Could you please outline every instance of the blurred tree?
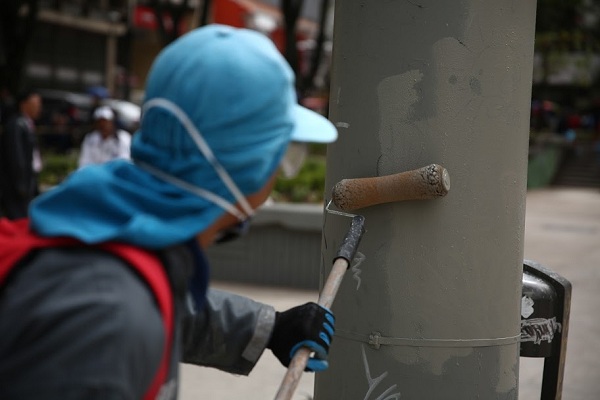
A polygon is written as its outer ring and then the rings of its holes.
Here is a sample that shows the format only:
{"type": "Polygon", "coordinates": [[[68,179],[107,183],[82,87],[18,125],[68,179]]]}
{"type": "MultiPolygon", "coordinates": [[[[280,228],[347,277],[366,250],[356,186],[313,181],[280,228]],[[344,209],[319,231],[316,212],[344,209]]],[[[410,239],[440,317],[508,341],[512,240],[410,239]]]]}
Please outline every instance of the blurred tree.
{"type": "MultiPolygon", "coordinates": [[[[284,27],[285,41],[284,56],[296,74],[297,76],[298,68],[298,53],[296,35],[296,26],[303,4],[303,0],[281,0],[281,10],[283,15],[284,27]]],[[[297,79],[297,84],[299,84],[301,80],[297,79]]]]}
{"type": "Polygon", "coordinates": [[[38,4],[38,0],[2,0],[0,3],[0,88],[7,88],[11,94],[16,94],[21,88],[22,78],[27,51],[30,43],[37,18],[38,4]]]}
{"type": "Polygon", "coordinates": [[[577,28],[577,9],[581,4],[583,0],[538,0],[537,6],[536,29],[536,33],[545,33],[559,30],[560,29],[571,30],[577,28]]]}
{"type": "Polygon", "coordinates": [[[208,24],[208,19],[212,2],[212,0],[206,0],[202,1],[202,7],[200,12],[199,21],[199,26],[203,26],[207,24],[208,24]]]}
{"type": "Polygon", "coordinates": [[[537,10],[535,52],[541,57],[541,83],[538,91],[541,96],[546,96],[548,89],[548,78],[555,68],[563,63],[572,53],[596,54],[600,53],[600,8],[595,0],[538,0],[537,10]],[[597,21],[591,24],[587,21],[597,21]]]}
{"type": "MultiPolygon", "coordinates": [[[[285,47],[283,53],[296,75],[297,89],[301,96],[309,90],[315,87],[315,78],[323,61],[322,55],[325,39],[325,25],[328,19],[328,14],[331,9],[329,0],[322,0],[321,12],[315,45],[313,50],[309,69],[305,76],[300,75],[296,32],[297,24],[305,0],[281,0],[280,7],[283,16],[284,26],[285,47]]],[[[164,45],[169,44],[180,36],[179,27],[185,15],[192,8],[192,0],[148,0],[146,4],[153,9],[158,24],[158,28],[164,45]]],[[[193,25],[203,26],[209,22],[210,8],[213,0],[203,0],[193,16],[193,25]]]]}
{"type": "MultiPolygon", "coordinates": [[[[600,2],[597,0],[582,0],[583,4],[582,7],[583,21],[585,26],[588,27],[591,36],[596,39],[596,45],[594,50],[596,54],[600,54],[600,2]]],[[[592,84],[593,93],[596,98],[600,99],[600,74],[597,74],[592,84]]],[[[595,106],[597,110],[600,110],[600,101],[598,101],[595,106]]],[[[598,111],[599,117],[600,115],[600,111],[598,111]]]]}
{"type": "MultiPolygon", "coordinates": [[[[157,22],[159,31],[164,45],[167,45],[175,40],[181,35],[180,26],[186,13],[191,9],[193,3],[189,0],[150,0],[146,3],[153,9],[157,22]]],[[[208,16],[212,0],[202,0],[202,8],[198,8],[199,13],[194,13],[192,17],[199,22],[192,21],[193,26],[204,26],[208,21],[208,16]]]]}
{"type": "Polygon", "coordinates": [[[307,76],[303,78],[305,88],[309,89],[317,86],[315,79],[322,62],[323,51],[326,38],[326,26],[330,9],[330,0],[321,0],[321,6],[319,24],[319,28],[314,49],[311,60],[310,68],[307,76]]]}
{"type": "Polygon", "coordinates": [[[320,11],[319,24],[308,70],[305,75],[302,75],[299,68],[298,48],[296,30],[298,21],[304,4],[304,0],[281,0],[281,11],[283,15],[285,40],[284,56],[296,74],[296,83],[298,92],[301,98],[308,92],[317,87],[315,79],[323,60],[323,50],[326,38],[326,26],[328,19],[328,15],[331,10],[331,4],[330,0],[321,0],[321,7],[320,11]]]}

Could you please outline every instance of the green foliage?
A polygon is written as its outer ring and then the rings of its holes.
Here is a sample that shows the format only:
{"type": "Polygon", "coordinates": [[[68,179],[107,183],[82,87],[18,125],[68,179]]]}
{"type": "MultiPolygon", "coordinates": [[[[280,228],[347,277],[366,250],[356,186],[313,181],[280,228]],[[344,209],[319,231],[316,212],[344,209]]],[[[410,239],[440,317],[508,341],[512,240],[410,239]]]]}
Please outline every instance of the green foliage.
{"type": "Polygon", "coordinates": [[[323,201],[323,197],[325,184],[325,157],[322,155],[313,155],[308,157],[297,176],[291,179],[287,179],[281,175],[277,179],[272,196],[275,201],[288,202],[319,202],[323,201]]]}
{"type": "Polygon", "coordinates": [[[599,26],[583,22],[587,19],[596,20],[600,17],[600,7],[594,5],[594,1],[584,0],[538,0],[536,22],[536,50],[543,53],[552,52],[559,52],[563,53],[585,51],[598,52],[600,44],[597,34],[599,26]]]}
{"type": "Polygon", "coordinates": [[[53,186],[58,184],[68,176],[73,171],[77,168],[77,163],[78,159],[76,153],[68,154],[59,154],[48,152],[42,155],[43,163],[43,168],[40,174],[39,179],[40,186],[45,187],[53,186]]]}
{"type": "MultiPolygon", "coordinates": [[[[272,196],[275,201],[290,202],[322,202],[324,193],[326,161],[325,158],[325,145],[313,145],[316,146],[309,151],[311,152],[297,176],[290,179],[280,176],[277,178],[272,196]]],[[[62,154],[47,152],[43,154],[44,167],[39,176],[39,182],[42,187],[50,187],[58,184],[64,180],[71,172],[77,169],[77,162],[78,156],[76,152],[69,154],[62,154]]]]}
{"type": "Polygon", "coordinates": [[[321,143],[308,143],[308,150],[309,154],[321,156],[326,156],[327,144],[321,143]]]}

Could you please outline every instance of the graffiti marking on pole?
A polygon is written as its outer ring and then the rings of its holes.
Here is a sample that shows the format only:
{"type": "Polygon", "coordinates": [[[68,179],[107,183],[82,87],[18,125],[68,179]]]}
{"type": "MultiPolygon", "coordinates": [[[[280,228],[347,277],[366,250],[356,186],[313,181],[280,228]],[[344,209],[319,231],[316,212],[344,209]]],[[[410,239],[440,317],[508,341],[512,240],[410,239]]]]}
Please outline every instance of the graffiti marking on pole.
{"type": "Polygon", "coordinates": [[[357,267],[366,259],[366,257],[363,253],[359,252],[357,252],[354,258],[354,263],[351,268],[351,269],[353,273],[353,279],[357,280],[357,285],[356,290],[358,290],[360,286],[361,282],[360,274],[363,272],[357,267]]]}
{"type": "Polygon", "coordinates": [[[376,388],[381,382],[381,381],[387,377],[388,373],[387,371],[382,374],[376,378],[373,379],[371,376],[370,369],[364,348],[362,345],[361,347],[363,362],[365,368],[366,376],[369,388],[363,400],[399,400],[401,396],[400,392],[389,394],[397,388],[397,383],[390,386],[376,398],[372,398],[371,396],[376,388]]]}
{"type": "Polygon", "coordinates": [[[550,318],[552,319],[536,318],[528,320],[521,320],[521,335],[520,342],[533,342],[540,345],[542,341],[548,341],[550,344],[554,338],[556,331],[560,332],[562,328],[561,324],[556,321],[556,317],[550,318]]]}

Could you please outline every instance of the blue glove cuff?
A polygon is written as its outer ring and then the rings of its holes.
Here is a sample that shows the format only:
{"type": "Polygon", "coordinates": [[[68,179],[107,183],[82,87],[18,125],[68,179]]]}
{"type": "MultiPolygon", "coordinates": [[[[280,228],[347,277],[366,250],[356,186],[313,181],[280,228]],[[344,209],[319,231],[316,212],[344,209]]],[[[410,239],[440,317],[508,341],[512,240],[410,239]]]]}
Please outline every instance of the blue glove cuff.
{"type": "Polygon", "coordinates": [[[310,357],[307,363],[307,368],[309,371],[318,372],[328,369],[328,361],[324,359],[327,357],[327,351],[320,345],[315,342],[316,341],[307,340],[298,343],[291,349],[290,354],[290,358],[293,358],[296,352],[302,347],[306,347],[313,351],[315,355],[314,357],[310,357]]]}

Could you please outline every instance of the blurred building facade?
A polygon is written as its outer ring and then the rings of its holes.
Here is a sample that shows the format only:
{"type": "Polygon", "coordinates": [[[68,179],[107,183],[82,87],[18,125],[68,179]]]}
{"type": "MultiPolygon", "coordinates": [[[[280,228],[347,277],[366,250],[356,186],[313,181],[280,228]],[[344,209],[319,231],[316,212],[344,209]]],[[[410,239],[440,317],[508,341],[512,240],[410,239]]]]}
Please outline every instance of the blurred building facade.
{"type": "Polygon", "coordinates": [[[39,5],[38,20],[31,45],[25,74],[28,85],[40,88],[59,89],[74,91],[83,91],[85,87],[106,86],[112,93],[119,78],[118,61],[120,43],[128,32],[128,17],[132,2],[128,0],[40,0],[39,5]]]}
{"type": "MultiPolygon", "coordinates": [[[[82,92],[89,86],[105,86],[113,97],[128,99],[139,102],[142,96],[146,75],[153,60],[164,45],[154,7],[158,3],[174,6],[187,5],[175,28],[181,34],[198,26],[205,0],[81,0],[39,0],[40,10],[25,74],[29,85],[34,87],[82,92]]],[[[591,86],[600,86],[600,51],[595,48],[581,50],[579,43],[587,42],[580,33],[556,32],[549,39],[572,51],[553,52],[549,61],[547,53],[536,51],[533,86],[534,96],[549,97],[586,97],[591,86]]],[[[208,21],[259,30],[271,37],[281,51],[284,47],[284,26],[280,0],[210,0],[208,21]]],[[[300,74],[310,68],[310,56],[319,27],[322,0],[303,2],[301,16],[297,24],[297,38],[300,74]]],[[[582,12],[580,16],[582,26],[587,29],[599,24],[600,13],[582,12]]],[[[173,29],[171,16],[166,12],[161,18],[166,29],[173,29]]],[[[327,36],[331,38],[333,12],[331,10],[327,36]]],[[[331,54],[331,41],[324,52],[331,54]]],[[[538,39],[539,44],[549,38],[543,36],[538,39]]],[[[594,0],[584,0],[586,5],[594,0]]]]}
{"type": "MultiPolygon", "coordinates": [[[[27,84],[32,87],[83,92],[90,87],[101,86],[107,88],[112,97],[141,102],[145,80],[152,62],[165,43],[155,11],[155,1],[147,0],[39,0],[38,24],[35,28],[25,73],[27,84]]],[[[278,0],[212,0],[207,21],[259,30],[270,36],[281,50],[284,46],[284,26],[278,0]]],[[[300,55],[300,68],[306,68],[311,42],[318,33],[321,1],[309,1],[304,4],[297,26],[298,47],[300,55]]],[[[189,0],[175,28],[170,14],[166,12],[161,16],[165,30],[177,29],[178,34],[182,34],[198,26],[204,0],[189,0]]],[[[176,6],[186,3],[181,1],[163,0],[176,6]]]]}

